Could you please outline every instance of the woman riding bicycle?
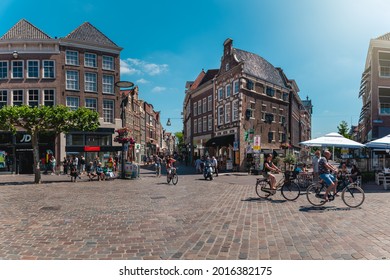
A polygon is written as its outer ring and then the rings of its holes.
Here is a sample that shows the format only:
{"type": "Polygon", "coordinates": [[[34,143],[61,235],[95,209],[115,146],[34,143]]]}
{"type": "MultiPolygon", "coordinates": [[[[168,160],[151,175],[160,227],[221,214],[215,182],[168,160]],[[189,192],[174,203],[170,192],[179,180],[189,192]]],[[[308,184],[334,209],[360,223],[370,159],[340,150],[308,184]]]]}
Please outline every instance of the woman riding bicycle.
{"type": "Polygon", "coordinates": [[[167,156],[166,163],[167,175],[168,177],[171,173],[174,168],[175,170],[174,163],[177,161],[171,157],[173,156],[168,155],[170,156],[167,156]]]}
{"type": "Polygon", "coordinates": [[[269,179],[271,186],[271,192],[273,195],[276,191],[276,186],[275,188],[276,183],[276,179],[275,176],[270,172],[281,172],[281,171],[272,161],[272,154],[266,154],[265,156],[265,160],[263,168],[263,176],[267,179],[269,179]]]}

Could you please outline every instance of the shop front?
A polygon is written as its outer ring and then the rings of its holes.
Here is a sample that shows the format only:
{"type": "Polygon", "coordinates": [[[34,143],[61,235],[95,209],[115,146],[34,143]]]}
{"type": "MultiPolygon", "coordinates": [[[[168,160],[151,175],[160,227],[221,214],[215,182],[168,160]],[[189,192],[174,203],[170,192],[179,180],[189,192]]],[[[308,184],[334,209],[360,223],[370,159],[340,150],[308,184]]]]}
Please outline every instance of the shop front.
{"type": "MultiPolygon", "coordinates": [[[[0,172],[9,172],[17,174],[33,174],[33,149],[31,141],[31,135],[26,132],[18,131],[15,135],[10,132],[0,132],[0,172]]],[[[55,134],[50,132],[48,133],[41,133],[39,136],[39,154],[41,159],[42,170],[44,170],[46,162],[47,154],[52,154],[55,149],[55,134]]]]}
{"type": "Polygon", "coordinates": [[[235,155],[234,146],[234,135],[231,134],[229,135],[214,137],[209,140],[205,143],[205,146],[208,147],[211,155],[215,155],[218,161],[219,169],[221,171],[232,171],[237,164],[235,155]]]}

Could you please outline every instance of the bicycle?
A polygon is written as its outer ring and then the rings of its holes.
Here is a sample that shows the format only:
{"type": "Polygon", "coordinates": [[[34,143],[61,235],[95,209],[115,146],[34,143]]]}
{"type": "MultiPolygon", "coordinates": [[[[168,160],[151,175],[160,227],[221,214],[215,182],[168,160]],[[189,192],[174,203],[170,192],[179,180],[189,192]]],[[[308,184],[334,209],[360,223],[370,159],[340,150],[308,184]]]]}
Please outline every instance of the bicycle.
{"type": "MultiPolygon", "coordinates": [[[[345,180],[342,180],[338,182],[336,189],[336,193],[328,193],[328,198],[327,196],[329,202],[334,200],[338,193],[341,191],[341,197],[344,203],[349,207],[354,208],[358,207],[363,204],[365,198],[365,194],[362,188],[358,186],[357,182],[351,183],[345,180]]],[[[325,192],[328,187],[324,180],[314,183],[308,187],[306,195],[309,202],[310,203],[315,206],[322,206],[327,202],[325,198],[325,192]]]]}
{"type": "Polygon", "coordinates": [[[178,182],[178,176],[176,170],[177,169],[173,167],[169,170],[171,171],[167,170],[167,181],[168,185],[172,180],[173,185],[176,185],[178,182]]]}
{"type": "Polygon", "coordinates": [[[268,198],[276,193],[276,191],[281,190],[281,193],[284,198],[289,201],[294,201],[299,197],[300,193],[300,189],[298,185],[293,181],[294,177],[294,173],[288,171],[283,173],[283,177],[276,183],[276,187],[275,191],[271,190],[271,181],[267,178],[257,178],[256,185],[255,189],[258,196],[261,198],[267,199],[268,198]]]}

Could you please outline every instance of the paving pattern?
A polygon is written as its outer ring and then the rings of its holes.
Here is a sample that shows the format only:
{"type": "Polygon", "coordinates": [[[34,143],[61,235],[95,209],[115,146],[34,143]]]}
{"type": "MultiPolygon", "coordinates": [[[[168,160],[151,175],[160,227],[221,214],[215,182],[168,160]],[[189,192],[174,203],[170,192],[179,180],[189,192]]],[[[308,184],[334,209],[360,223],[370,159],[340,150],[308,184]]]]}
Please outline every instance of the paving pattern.
{"type": "Polygon", "coordinates": [[[221,175],[212,181],[205,181],[199,174],[188,174],[185,168],[179,171],[179,183],[175,186],[166,183],[165,177],[157,178],[148,170],[143,170],[139,180],[90,181],[84,180],[72,184],[68,176],[45,176],[41,185],[30,184],[34,177],[27,175],[0,175],[0,259],[72,259],[121,259],[198,259],[202,260],[213,259],[238,259],[314,260],[352,259],[390,259],[390,192],[373,185],[365,185],[366,199],[361,208],[351,209],[345,206],[340,197],[322,207],[312,207],[303,195],[293,202],[287,202],[278,192],[271,201],[257,198],[254,188],[255,176],[238,173],[221,175]]]}

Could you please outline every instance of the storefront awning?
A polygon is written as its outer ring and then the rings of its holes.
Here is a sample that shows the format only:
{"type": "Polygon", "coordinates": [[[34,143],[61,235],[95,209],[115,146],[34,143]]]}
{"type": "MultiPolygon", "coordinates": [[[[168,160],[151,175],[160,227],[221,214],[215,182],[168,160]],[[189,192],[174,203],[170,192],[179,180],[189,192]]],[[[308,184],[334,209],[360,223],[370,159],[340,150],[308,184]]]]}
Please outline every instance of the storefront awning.
{"type": "Polygon", "coordinates": [[[205,146],[208,147],[214,147],[229,146],[229,145],[233,146],[234,139],[234,135],[228,135],[224,136],[221,136],[212,138],[205,143],[205,146]]]}

